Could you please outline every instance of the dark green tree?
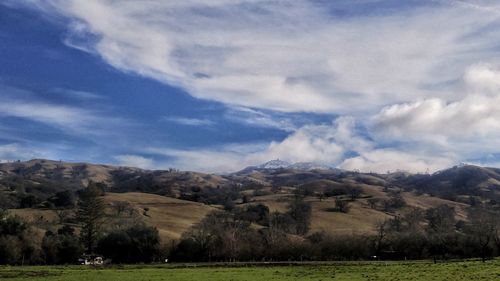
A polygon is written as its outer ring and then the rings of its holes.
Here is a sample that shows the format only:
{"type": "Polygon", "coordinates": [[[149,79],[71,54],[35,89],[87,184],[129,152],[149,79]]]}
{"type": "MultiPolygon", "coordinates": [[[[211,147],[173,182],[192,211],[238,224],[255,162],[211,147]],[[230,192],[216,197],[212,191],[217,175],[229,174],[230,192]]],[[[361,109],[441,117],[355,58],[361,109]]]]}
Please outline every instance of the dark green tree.
{"type": "Polygon", "coordinates": [[[90,182],[87,188],[80,193],[80,197],[78,203],[76,215],[77,220],[81,223],[82,227],[80,235],[80,238],[84,246],[87,253],[89,254],[93,253],[95,247],[99,237],[105,214],[105,205],[103,200],[101,197],[102,193],[102,189],[98,187],[94,182],[90,182]]]}
{"type": "Polygon", "coordinates": [[[68,226],[65,226],[59,229],[57,234],[52,233],[51,231],[47,231],[43,239],[42,244],[42,250],[43,256],[45,263],[50,264],[72,264],[76,263],[78,259],[83,253],[83,249],[77,236],[74,235],[74,229],[68,226]]]}
{"type": "Polygon", "coordinates": [[[127,263],[131,262],[131,254],[133,246],[132,241],[129,235],[126,231],[122,230],[117,230],[110,233],[99,240],[97,248],[98,252],[103,255],[107,258],[111,259],[113,263],[127,263]]]}
{"type": "Polygon", "coordinates": [[[73,194],[71,191],[67,190],[65,191],[57,192],[54,197],[50,198],[49,201],[53,203],[55,207],[64,207],[62,208],[69,207],[73,207],[74,205],[74,201],[73,194]]]}

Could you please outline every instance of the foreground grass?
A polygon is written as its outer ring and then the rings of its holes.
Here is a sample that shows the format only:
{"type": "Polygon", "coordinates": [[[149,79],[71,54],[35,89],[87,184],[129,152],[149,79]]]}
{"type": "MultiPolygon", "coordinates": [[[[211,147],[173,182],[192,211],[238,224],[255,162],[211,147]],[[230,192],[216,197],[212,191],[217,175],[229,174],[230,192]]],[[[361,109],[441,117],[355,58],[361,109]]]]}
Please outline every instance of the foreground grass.
{"type": "Polygon", "coordinates": [[[205,280],[209,281],[250,280],[284,280],[288,281],[297,280],[382,280],[386,281],[395,280],[444,280],[448,281],[471,280],[500,280],[500,258],[484,263],[477,261],[452,262],[434,264],[430,262],[355,263],[320,265],[280,266],[264,266],[224,267],[220,266],[202,267],[150,266],[130,266],[95,269],[82,266],[58,267],[0,267],[0,280],[17,281],[41,280],[52,281],[81,281],[86,280],[127,281],[150,281],[169,280],[184,281],[205,280]]]}

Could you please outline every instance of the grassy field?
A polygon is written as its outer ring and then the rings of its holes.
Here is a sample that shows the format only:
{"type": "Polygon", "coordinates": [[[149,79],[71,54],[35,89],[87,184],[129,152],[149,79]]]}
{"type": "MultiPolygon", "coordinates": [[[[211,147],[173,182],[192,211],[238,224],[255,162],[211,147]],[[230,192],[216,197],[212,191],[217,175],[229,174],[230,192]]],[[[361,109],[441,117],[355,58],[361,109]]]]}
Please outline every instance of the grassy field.
{"type": "Polygon", "coordinates": [[[434,264],[430,262],[412,262],[344,263],[323,265],[251,266],[230,267],[226,266],[193,266],[188,267],[172,265],[158,266],[130,266],[107,268],[90,268],[82,266],[60,267],[0,267],[0,280],[19,281],[39,280],[56,281],[104,280],[109,281],[117,280],[122,281],[152,281],[167,280],[184,281],[205,280],[209,281],[250,280],[281,280],[285,281],[298,280],[382,280],[386,281],[395,280],[444,280],[448,281],[471,280],[500,280],[500,259],[484,262],[475,261],[453,262],[434,264]]]}

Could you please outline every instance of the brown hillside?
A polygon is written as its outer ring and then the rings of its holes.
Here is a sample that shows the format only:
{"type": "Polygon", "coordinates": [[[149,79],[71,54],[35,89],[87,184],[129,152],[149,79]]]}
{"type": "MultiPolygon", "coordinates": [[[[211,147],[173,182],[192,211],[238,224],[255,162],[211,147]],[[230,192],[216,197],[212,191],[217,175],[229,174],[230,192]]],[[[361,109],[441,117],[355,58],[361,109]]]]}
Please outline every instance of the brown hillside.
{"type": "Polygon", "coordinates": [[[105,196],[105,200],[109,203],[120,201],[124,201],[129,203],[135,208],[139,210],[145,223],[158,228],[160,235],[164,241],[174,239],[180,238],[181,234],[194,224],[198,222],[210,212],[216,209],[215,208],[199,203],[171,198],[152,194],[129,192],[131,193],[109,193],[105,196]],[[145,215],[143,214],[145,208],[149,208],[145,215]]]}

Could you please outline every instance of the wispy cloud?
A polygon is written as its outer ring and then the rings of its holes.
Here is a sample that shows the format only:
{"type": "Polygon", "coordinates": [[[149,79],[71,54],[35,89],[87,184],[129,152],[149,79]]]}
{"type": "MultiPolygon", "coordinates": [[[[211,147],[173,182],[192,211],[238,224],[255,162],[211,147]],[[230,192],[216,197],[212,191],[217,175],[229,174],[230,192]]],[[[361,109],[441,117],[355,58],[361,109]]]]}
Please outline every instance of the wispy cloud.
{"type": "Polygon", "coordinates": [[[125,124],[124,120],[116,117],[107,116],[106,113],[93,109],[86,109],[79,107],[49,102],[37,98],[35,94],[29,91],[4,85],[0,85],[0,116],[21,118],[33,122],[41,123],[72,134],[83,135],[99,135],[107,131],[106,127],[112,123],[116,126],[119,124],[125,124]]]}
{"type": "Polygon", "coordinates": [[[290,132],[296,130],[297,128],[293,121],[288,117],[271,115],[260,111],[248,108],[240,107],[232,107],[225,112],[225,117],[228,121],[241,123],[249,126],[256,127],[261,127],[272,128],[290,132]]]}
{"type": "Polygon", "coordinates": [[[68,106],[50,104],[41,102],[19,101],[20,100],[2,98],[0,101],[0,115],[28,119],[35,122],[39,122],[54,126],[73,130],[77,130],[88,125],[90,122],[95,120],[90,112],[86,112],[76,108],[68,106]]]}
{"type": "Polygon", "coordinates": [[[0,161],[5,161],[14,159],[12,158],[14,157],[22,157],[22,155],[19,155],[21,151],[20,147],[16,144],[12,143],[10,144],[0,145],[0,161]]]}
{"type": "Polygon", "coordinates": [[[5,162],[17,160],[27,160],[35,158],[50,158],[55,156],[45,149],[41,147],[33,147],[28,145],[24,145],[19,143],[9,143],[5,144],[0,144],[0,162],[5,162]]]}
{"type": "Polygon", "coordinates": [[[164,117],[163,116],[162,121],[172,122],[177,124],[189,126],[211,126],[215,124],[214,121],[207,119],[190,118],[175,116],[170,116],[168,117],[164,117]]]}
{"type": "Polygon", "coordinates": [[[53,88],[52,92],[66,95],[70,97],[79,99],[84,100],[100,100],[105,98],[105,97],[92,92],[76,90],[72,89],[58,88],[53,88]]]}
{"type": "Polygon", "coordinates": [[[155,147],[147,148],[145,152],[158,155],[160,156],[172,158],[174,160],[162,161],[155,161],[154,165],[156,169],[160,168],[173,167],[184,170],[207,172],[222,172],[235,171],[250,163],[246,158],[248,154],[228,149],[229,148],[225,146],[221,148],[191,149],[178,149],[155,147]]]}

